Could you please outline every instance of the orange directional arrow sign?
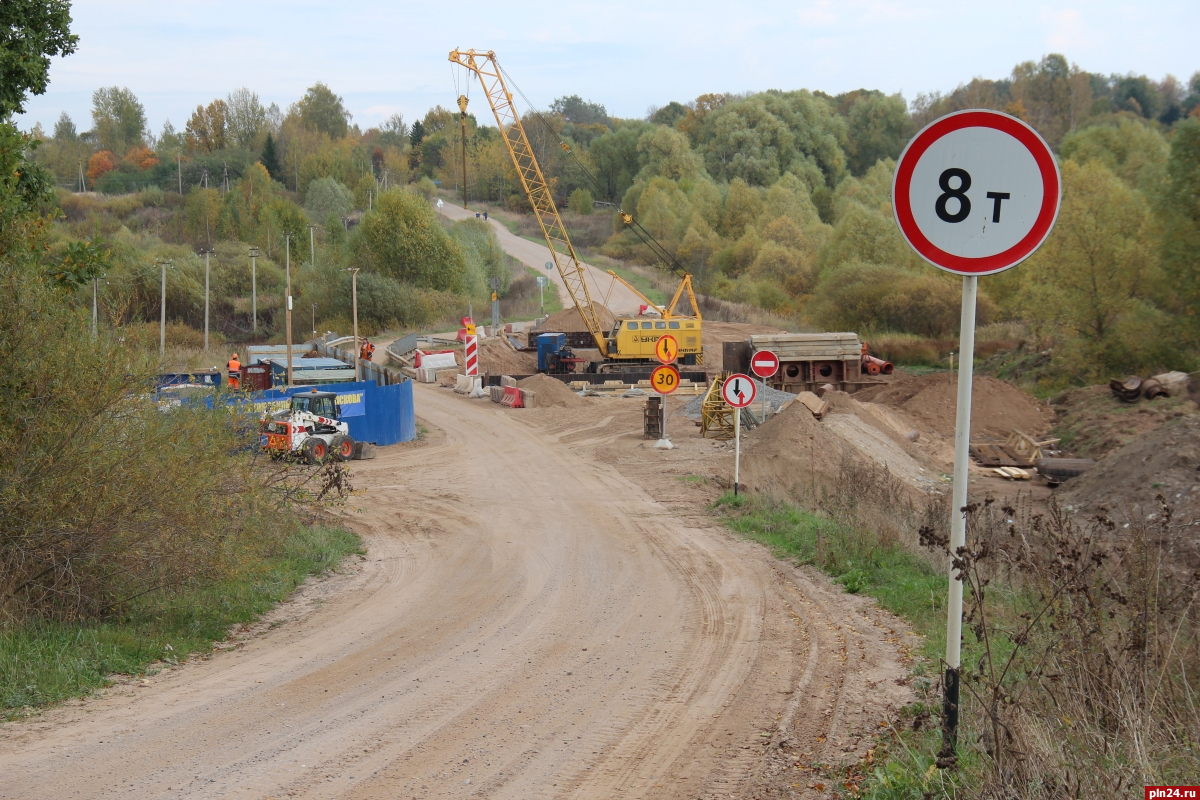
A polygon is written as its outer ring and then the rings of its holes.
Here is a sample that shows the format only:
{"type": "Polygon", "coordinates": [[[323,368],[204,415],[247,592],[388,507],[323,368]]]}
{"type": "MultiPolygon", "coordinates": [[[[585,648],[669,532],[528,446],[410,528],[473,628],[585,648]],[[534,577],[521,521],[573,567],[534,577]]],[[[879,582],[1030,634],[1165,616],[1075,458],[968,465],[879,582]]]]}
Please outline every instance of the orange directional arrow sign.
{"type": "Polygon", "coordinates": [[[678,358],[679,348],[679,344],[677,339],[672,335],[668,334],[664,334],[659,340],[656,345],[656,356],[663,364],[669,364],[678,358]]]}

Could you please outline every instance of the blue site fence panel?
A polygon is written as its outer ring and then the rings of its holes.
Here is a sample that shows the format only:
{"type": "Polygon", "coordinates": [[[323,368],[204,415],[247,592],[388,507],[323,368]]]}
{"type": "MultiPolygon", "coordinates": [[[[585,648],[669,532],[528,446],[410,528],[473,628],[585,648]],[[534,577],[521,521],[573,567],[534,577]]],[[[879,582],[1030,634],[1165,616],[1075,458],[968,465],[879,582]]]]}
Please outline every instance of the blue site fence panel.
{"type": "MultiPolygon", "coordinates": [[[[373,381],[352,382],[317,386],[304,386],[287,389],[274,389],[242,396],[228,394],[228,402],[239,403],[248,411],[258,412],[279,410],[287,407],[293,394],[306,393],[316,390],[336,393],[342,420],[348,424],[350,436],[355,440],[383,446],[414,440],[417,435],[412,381],[381,387],[373,381]]],[[[206,401],[211,405],[212,397],[206,401]]]]}

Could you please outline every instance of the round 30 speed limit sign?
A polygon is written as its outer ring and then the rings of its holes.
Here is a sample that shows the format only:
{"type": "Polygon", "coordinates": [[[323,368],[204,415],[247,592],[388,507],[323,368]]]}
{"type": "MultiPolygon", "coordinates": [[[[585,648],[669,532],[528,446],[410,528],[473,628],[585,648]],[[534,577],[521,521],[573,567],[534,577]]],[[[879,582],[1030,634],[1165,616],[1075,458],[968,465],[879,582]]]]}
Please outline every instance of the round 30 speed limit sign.
{"type": "Polygon", "coordinates": [[[1058,214],[1061,197],[1061,177],[1050,147],[1032,127],[1011,116],[990,110],[968,110],[944,116],[927,125],[911,140],[899,158],[893,184],[893,209],[900,230],[915,251],[934,266],[962,276],[988,275],[1008,269],[1031,256],[1049,235],[1058,214]]]}
{"type": "Polygon", "coordinates": [[[655,392],[662,395],[666,395],[674,392],[680,386],[680,374],[677,368],[672,365],[665,364],[655,368],[652,372],[650,377],[651,385],[655,392]]]}

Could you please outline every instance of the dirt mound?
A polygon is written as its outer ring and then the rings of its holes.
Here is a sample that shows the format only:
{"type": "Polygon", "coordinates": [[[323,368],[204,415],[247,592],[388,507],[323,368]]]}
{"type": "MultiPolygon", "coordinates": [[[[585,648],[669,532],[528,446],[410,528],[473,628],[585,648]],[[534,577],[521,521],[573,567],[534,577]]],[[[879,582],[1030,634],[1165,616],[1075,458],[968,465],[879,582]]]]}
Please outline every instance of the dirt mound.
{"type": "MultiPolygon", "coordinates": [[[[543,321],[538,330],[548,332],[587,332],[588,328],[577,308],[571,307],[550,316],[543,321]]],[[[608,308],[601,304],[595,302],[594,306],[598,312],[603,330],[610,331],[615,322],[616,317],[608,308]]]]}
{"type": "Polygon", "coordinates": [[[491,337],[480,340],[480,371],[489,375],[529,375],[536,372],[537,360],[535,354],[519,352],[505,340],[499,337],[491,337]]]}
{"type": "Polygon", "coordinates": [[[838,436],[813,417],[811,412],[800,403],[793,403],[753,432],[743,437],[740,473],[740,482],[752,491],[778,497],[809,494],[831,484],[836,478],[844,447],[838,436]]]}
{"type": "Polygon", "coordinates": [[[1156,496],[1161,493],[1174,508],[1176,521],[1187,522],[1200,515],[1200,418],[1193,416],[1178,419],[1132,441],[1106,457],[1093,469],[1070,481],[1060,490],[1059,502],[1076,510],[1093,511],[1102,504],[1119,517],[1129,510],[1144,516],[1158,511],[1156,496]]]}
{"type": "Polygon", "coordinates": [[[561,381],[543,374],[537,374],[518,381],[518,387],[536,392],[536,406],[540,408],[547,407],[581,407],[587,404],[585,400],[573,392],[561,381]]]}
{"type": "MultiPolygon", "coordinates": [[[[906,375],[882,387],[865,389],[855,394],[857,400],[901,409],[916,421],[947,437],[954,436],[957,395],[957,376],[948,372],[919,376],[906,375]]],[[[987,376],[976,376],[973,383],[972,406],[972,437],[988,435],[1005,439],[1013,429],[1038,436],[1050,427],[1053,412],[1030,395],[1009,383],[987,376]]]]}
{"type": "Polygon", "coordinates": [[[1158,429],[1174,418],[1197,414],[1197,403],[1186,397],[1158,398],[1152,401],[1142,401],[1133,405],[1117,401],[1107,385],[1074,388],[1052,399],[1051,403],[1057,415],[1052,435],[1061,439],[1061,446],[1078,456],[1100,459],[1130,442],[1158,429]]]}
{"type": "Polygon", "coordinates": [[[832,403],[823,420],[817,421],[803,404],[794,403],[743,439],[742,481],[752,490],[780,496],[818,492],[838,480],[845,457],[886,468],[917,498],[943,489],[937,479],[938,471],[921,447],[904,438],[912,428],[904,414],[883,406],[861,403],[848,393],[832,392],[824,397],[832,403]]]}

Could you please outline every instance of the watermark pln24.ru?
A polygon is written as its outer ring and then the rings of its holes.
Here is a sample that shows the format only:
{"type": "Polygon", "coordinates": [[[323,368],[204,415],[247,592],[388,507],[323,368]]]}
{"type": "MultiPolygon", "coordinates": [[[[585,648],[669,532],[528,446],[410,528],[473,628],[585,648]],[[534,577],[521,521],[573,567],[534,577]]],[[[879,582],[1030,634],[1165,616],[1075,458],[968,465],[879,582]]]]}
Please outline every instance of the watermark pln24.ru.
{"type": "Polygon", "coordinates": [[[1190,800],[1200,800],[1200,786],[1145,786],[1145,800],[1171,800],[1175,799],[1190,800]]]}

